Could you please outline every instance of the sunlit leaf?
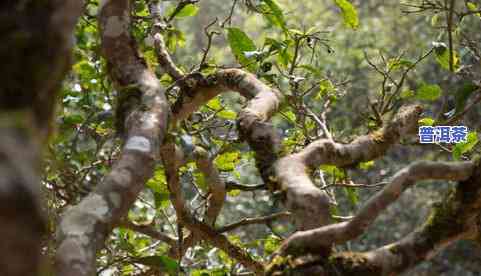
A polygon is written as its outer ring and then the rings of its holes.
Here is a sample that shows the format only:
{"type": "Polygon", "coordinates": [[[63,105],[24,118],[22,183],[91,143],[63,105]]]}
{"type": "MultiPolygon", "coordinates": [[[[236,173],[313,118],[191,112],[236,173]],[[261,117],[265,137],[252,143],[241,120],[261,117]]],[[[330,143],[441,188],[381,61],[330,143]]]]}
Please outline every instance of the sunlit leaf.
{"type": "Polygon", "coordinates": [[[235,120],[237,118],[237,114],[233,111],[229,110],[223,110],[218,113],[217,114],[218,117],[223,118],[229,120],[235,120]]]}
{"type": "Polygon", "coordinates": [[[420,100],[433,101],[437,99],[441,96],[442,91],[439,85],[433,85],[423,84],[416,92],[416,98],[420,100]]]}
{"type": "Polygon", "coordinates": [[[236,165],[239,161],[240,160],[240,156],[239,152],[235,151],[237,152],[228,152],[220,155],[216,157],[214,161],[219,170],[224,171],[230,171],[234,170],[236,165]]]}
{"type": "Polygon", "coordinates": [[[276,251],[282,241],[279,237],[273,235],[269,235],[265,240],[264,243],[264,247],[265,253],[269,255],[276,251]]]}
{"type": "Polygon", "coordinates": [[[370,168],[374,166],[375,162],[372,160],[371,161],[363,162],[362,161],[359,165],[359,168],[363,170],[369,170],[370,168]]]}
{"type": "Polygon", "coordinates": [[[478,142],[478,137],[476,132],[469,132],[466,138],[466,142],[459,143],[455,145],[452,152],[453,158],[455,160],[459,160],[463,154],[470,152],[478,142]]]}
{"type": "MultiPolygon", "coordinates": [[[[479,11],[480,10],[477,4],[472,2],[467,2],[466,5],[469,10],[473,12],[479,11]]],[[[477,16],[481,18],[481,12],[478,12],[474,14],[478,15],[477,16]]]]}
{"type": "Polygon", "coordinates": [[[427,117],[425,118],[423,118],[418,121],[419,125],[424,126],[433,126],[435,122],[435,120],[431,118],[427,117]]]}
{"type": "Polygon", "coordinates": [[[346,187],[343,189],[350,202],[355,206],[358,204],[359,198],[358,193],[356,189],[351,187],[346,187]]]}
{"type": "Polygon", "coordinates": [[[400,97],[404,99],[413,97],[415,94],[415,92],[411,90],[405,90],[400,93],[400,97]]]}
{"type": "Polygon", "coordinates": [[[347,0],[334,0],[335,4],[341,9],[343,15],[344,21],[346,25],[353,29],[357,29],[359,25],[359,21],[357,11],[355,7],[347,0]]]}
{"type": "MultiPolygon", "coordinates": [[[[191,4],[187,4],[174,16],[177,18],[182,18],[194,16],[198,13],[199,8],[197,5],[191,4]]],[[[170,16],[169,17],[174,13],[176,6],[174,6],[166,13],[170,16]]]]}
{"type": "Polygon", "coordinates": [[[207,106],[212,109],[217,111],[218,110],[222,109],[222,106],[219,98],[217,97],[211,100],[207,103],[207,106]]]}
{"type": "Polygon", "coordinates": [[[178,263],[174,260],[166,256],[146,256],[148,257],[143,257],[135,259],[135,262],[141,264],[152,267],[157,267],[163,269],[165,269],[168,273],[173,275],[178,273],[177,272],[179,267],[178,263]]]}
{"type": "Polygon", "coordinates": [[[254,59],[250,59],[245,56],[245,52],[254,51],[256,50],[256,46],[252,40],[248,36],[245,32],[238,28],[233,27],[227,29],[227,38],[232,52],[240,64],[246,66],[252,71],[256,68],[253,65],[254,59]]]}
{"type": "Polygon", "coordinates": [[[335,166],[331,165],[323,165],[319,168],[326,174],[330,176],[334,176],[337,180],[343,179],[346,177],[344,171],[340,169],[335,166]]]}
{"type": "Polygon", "coordinates": [[[388,68],[393,71],[407,68],[412,67],[414,63],[411,61],[404,59],[392,59],[388,61],[388,68]]]}
{"type": "MultiPolygon", "coordinates": [[[[450,70],[450,53],[448,48],[444,43],[440,42],[433,42],[435,56],[436,60],[441,66],[443,68],[447,70],[450,70]]],[[[460,63],[459,56],[456,51],[453,50],[453,68],[455,71],[459,69],[460,63]]]]}
{"type": "Polygon", "coordinates": [[[241,191],[237,189],[235,189],[230,191],[229,190],[228,195],[231,197],[236,197],[240,195],[241,193],[241,191]]]}
{"type": "Polygon", "coordinates": [[[286,30],[286,23],[284,17],[283,12],[276,0],[262,0],[262,2],[260,6],[263,10],[263,14],[270,23],[283,29],[284,30],[286,30]]]}

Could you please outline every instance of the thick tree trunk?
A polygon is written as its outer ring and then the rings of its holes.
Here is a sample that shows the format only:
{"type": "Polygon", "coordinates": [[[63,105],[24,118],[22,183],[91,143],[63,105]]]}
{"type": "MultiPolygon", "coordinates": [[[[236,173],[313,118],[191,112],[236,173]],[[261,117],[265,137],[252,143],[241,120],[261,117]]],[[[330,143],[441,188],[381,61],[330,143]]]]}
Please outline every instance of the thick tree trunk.
{"type": "Polygon", "coordinates": [[[82,8],[82,0],[19,1],[8,0],[0,2],[0,34],[2,43],[0,45],[0,73],[2,80],[0,87],[0,233],[2,240],[0,244],[0,275],[37,275],[40,259],[41,240],[45,232],[45,220],[43,215],[39,190],[40,146],[48,135],[58,89],[70,63],[69,57],[72,41],[72,32],[82,8]]]}

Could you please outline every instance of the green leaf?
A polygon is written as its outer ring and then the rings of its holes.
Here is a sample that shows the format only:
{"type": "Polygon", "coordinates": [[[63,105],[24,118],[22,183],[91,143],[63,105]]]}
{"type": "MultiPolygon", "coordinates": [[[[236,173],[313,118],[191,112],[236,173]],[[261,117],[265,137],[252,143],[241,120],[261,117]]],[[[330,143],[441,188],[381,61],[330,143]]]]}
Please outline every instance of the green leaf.
{"type": "Polygon", "coordinates": [[[228,195],[231,197],[236,197],[240,195],[241,191],[237,189],[234,189],[230,191],[229,190],[228,195]]]}
{"type": "Polygon", "coordinates": [[[154,196],[154,199],[156,208],[166,208],[169,204],[170,203],[169,198],[169,192],[167,186],[165,173],[163,169],[159,169],[154,172],[154,176],[152,178],[148,180],[146,184],[147,188],[151,190],[154,196]]]}
{"type": "Polygon", "coordinates": [[[277,249],[280,245],[282,241],[281,239],[273,235],[270,235],[265,239],[264,244],[264,250],[267,255],[271,255],[273,252],[277,250],[277,249]]]}
{"type": "Polygon", "coordinates": [[[245,56],[245,52],[254,51],[256,50],[256,46],[252,40],[248,36],[248,35],[238,28],[233,27],[227,29],[227,38],[232,52],[239,63],[244,66],[248,66],[249,71],[254,71],[255,67],[253,63],[256,60],[252,58],[250,59],[245,56]]]}
{"type": "Polygon", "coordinates": [[[216,157],[214,161],[216,165],[220,171],[230,171],[234,170],[237,163],[239,162],[240,156],[239,152],[235,151],[237,152],[228,152],[220,155],[216,157]]]}
{"type": "Polygon", "coordinates": [[[349,1],[345,0],[334,0],[335,4],[341,9],[343,15],[344,21],[346,25],[353,29],[357,29],[359,25],[359,21],[357,11],[356,9],[349,1]]]}
{"type": "Polygon", "coordinates": [[[228,272],[230,271],[224,271],[227,269],[217,268],[215,269],[208,269],[196,270],[192,271],[192,276],[222,276],[229,275],[228,272]]]}
{"type": "Polygon", "coordinates": [[[193,174],[195,181],[195,182],[199,188],[203,191],[206,191],[208,188],[208,184],[207,184],[205,179],[204,174],[198,171],[193,174]]]}
{"type": "Polygon", "coordinates": [[[418,121],[418,124],[422,126],[433,126],[435,122],[435,120],[431,118],[427,117],[425,118],[423,118],[418,121]]]}
{"type": "Polygon", "coordinates": [[[320,168],[323,171],[327,174],[333,176],[338,180],[344,179],[346,176],[343,170],[341,170],[335,166],[331,165],[321,165],[320,168]]]}
{"type": "Polygon", "coordinates": [[[233,111],[229,110],[223,110],[218,113],[217,114],[218,117],[229,120],[235,120],[237,118],[237,114],[233,111]]]}
{"type": "Polygon", "coordinates": [[[222,109],[222,106],[219,98],[217,97],[211,100],[207,103],[207,106],[212,109],[217,111],[218,110],[222,109]]]}
{"type": "Polygon", "coordinates": [[[465,81],[461,87],[456,91],[455,98],[456,105],[455,108],[455,112],[458,113],[462,112],[464,110],[466,103],[469,98],[479,87],[472,82],[470,81],[465,81]]]}
{"type": "Polygon", "coordinates": [[[179,267],[178,263],[174,260],[166,256],[161,256],[155,255],[153,256],[148,256],[135,259],[135,262],[141,264],[152,267],[158,267],[167,270],[168,273],[172,275],[177,274],[178,269],[179,267]]]}
{"type": "Polygon", "coordinates": [[[185,46],[185,41],[186,41],[184,33],[182,31],[175,29],[168,29],[166,35],[165,40],[167,47],[170,52],[174,52],[175,51],[177,46],[181,47],[181,48],[185,46]]]}
{"type": "Polygon", "coordinates": [[[414,63],[411,61],[404,59],[392,59],[388,61],[388,68],[392,71],[398,70],[411,67],[414,63]]]}
{"type": "Polygon", "coordinates": [[[260,7],[263,12],[263,14],[268,21],[272,24],[281,28],[285,31],[287,30],[286,26],[286,22],[284,18],[283,12],[276,0],[263,0],[260,6],[260,7]]]}
{"type": "Polygon", "coordinates": [[[286,114],[284,114],[289,120],[289,122],[295,123],[296,121],[296,114],[290,110],[284,113],[286,114]]]}
{"type": "Polygon", "coordinates": [[[64,116],[63,118],[63,122],[68,125],[72,125],[81,124],[84,120],[82,114],[78,113],[75,113],[71,114],[66,114],[65,118],[64,116]]]}
{"type": "Polygon", "coordinates": [[[440,85],[433,85],[423,84],[416,92],[416,98],[420,100],[433,101],[437,99],[441,96],[442,89],[438,86],[440,85]]]}
{"type": "MultiPolygon", "coordinates": [[[[195,16],[198,13],[199,7],[193,4],[187,4],[174,16],[177,18],[182,18],[195,16]]],[[[168,17],[172,16],[176,8],[176,6],[174,6],[166,13],[169,15],[168,17]]]]}
{"type": "MultiPolygon", "coordinates": [[[[468,9],[471,11],[478,11],[479,9],[477,4],[471,2],[467,2],[466,4],[468,9]]],[[[481,13],[477,12],[479,13],[475,13],[477,16],[481,18],[481,13]]]]}
{"type": "Polygon", "coordinates": [[[405,91],[401,92],[400,97],[404,99],[413,97],[415,95],[414,91],[410,90],[403,90],[405,91]]]}
{"type": "Polygon", "coordinates": [[[74,72],[78,74],[81,79],[85,81],[88,81],[94,78],[96,78],[95,77],[97,73],[95,67],[94,69],[94,65],[89,62],[85,60],[82,60],[74,65],[73,68],[74,72]]]}
{"type": "MultiPolygon", "coordinates": [[[[443,68],[447,70],[450,70],[450,55],[448,47],[443,43],[441,42],[433,42],[435,56],[436,60],[441,66],[443,68]]],[[[460,68],[460,63],[459,56],[456,51],[453,50],[453,68],[455,71],[460,68]]]]}
{"type": "Polygon", "coordinates": [[[208,269],[196,270],[192,271],[192,276],[224,276],[229,275],[230,271],[225,268],[216,268],[214,269],[208,269]]]}
{"type": "Polygon", "coordinates": [[[431,21],[431,25],[434,27],[438,24],[439,20],[439,16],[440,18],[439,14],[436,14],[432,16],[431,21]]]}
{"type": "Polygon", "coordinates": [[[466,142],[459,143],[455,145],[452,152],[454,161],[455,160],[459,160],[463,154],[467,153],[473,149],[474,147],[478,142],[478,137],[476,132],[469,132],[466,138],[466,142]]]}
{"type": "Polygon", "coordinates": [[[359,201],[358,194],[356,189],[351,187],[346,187],[345,186],[344,191],[349,200],[354,206],[357,205],[358,201],[359,201]]]}
{"type": "Polygon", "coordinates": [[[322,98],[331,94],[335,91],[335,87],[333,83],[330,80],[326,79],[324,80],[322,80],[319,84],[319,91],[316,96],[315,99],[317,100],[322,98]]]}
{"type": "Polygon", "coordinates": [[[372,161],[362,162],[359,164],[359,168],[363,170],[368,170],[372,167],[373,167],[375,163],[374,160],[370,160],[372,161]]]}

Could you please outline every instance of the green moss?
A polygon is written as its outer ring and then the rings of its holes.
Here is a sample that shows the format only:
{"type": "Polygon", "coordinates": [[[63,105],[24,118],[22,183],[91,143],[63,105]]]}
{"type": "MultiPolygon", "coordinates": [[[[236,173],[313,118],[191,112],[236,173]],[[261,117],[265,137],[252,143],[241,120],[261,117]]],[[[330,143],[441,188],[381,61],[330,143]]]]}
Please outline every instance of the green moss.
{"type": "Polygon", "coordinates": [[[462,222],[457,220],[461,218],[457,214],[457,209],[455,197],[455,191],[451,190],[444,200],[433,205],[433,209],[425,224],[423,228],[423,236],[432,243],[434,243],[442,239],[447,237],[454,231],[460,231],[462,226],[462,222]]]}
{"type": "Polygon", "coordinates": [[[325,258],[321,256],[317,255],[307,255],[300,257],[295,258],[289,255],[288,257],[277,256],[273,259],[271,263],[266,267],[266,271],[265,275],[274,276],[287,276],[308,275],[312,275],[305,272],[311,273],[313,268],[323,267],[325,258]]]}
{"type": "Polygon", "coordinates": [[[327,271],[327,275],[354,275],[358,276],[369,275],[381,275],[382,271],[380,267],[372,264],[363,253],[347,252],[341,252],[333,255],[329,257],[328,262],[326,267],[327,271]]]}

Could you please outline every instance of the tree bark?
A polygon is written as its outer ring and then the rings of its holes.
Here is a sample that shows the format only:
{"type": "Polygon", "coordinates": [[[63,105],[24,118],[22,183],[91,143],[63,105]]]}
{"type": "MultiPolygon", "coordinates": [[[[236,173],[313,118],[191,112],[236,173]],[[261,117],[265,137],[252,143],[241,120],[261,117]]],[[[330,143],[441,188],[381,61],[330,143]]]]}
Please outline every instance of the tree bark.
{"type": "Polygon", "coordinates": [[[59,88],[70,65],[70,57],[73,29],[82,10],[82,0],[69,0],[21,1],[7,0],[0,3],[0,34],[2,42],[0,46],[0,73],[2,80],[0,87],[0,233],[2,239],[0,246],[1,257],[0,262],[0,275],[38,275],[41,258],[41,243],[46,230],[46,222],[40,196],[40,159],[41,147],[51,130],[52,118],[59,88]]]}

